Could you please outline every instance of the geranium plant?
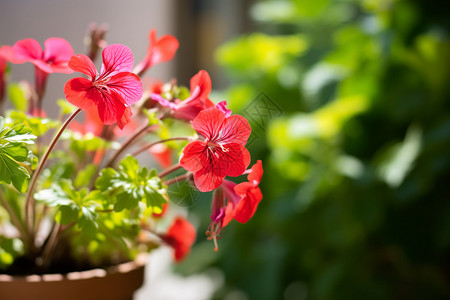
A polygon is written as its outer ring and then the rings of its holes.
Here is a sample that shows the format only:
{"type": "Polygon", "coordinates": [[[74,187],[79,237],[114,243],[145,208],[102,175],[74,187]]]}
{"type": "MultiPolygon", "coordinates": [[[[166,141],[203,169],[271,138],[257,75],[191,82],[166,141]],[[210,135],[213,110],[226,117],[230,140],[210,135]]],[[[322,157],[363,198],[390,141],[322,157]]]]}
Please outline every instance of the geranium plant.
{"type": "Polygon", "coordinates": [[[107,45],[104,39],[105,29],[101,27],[91,27],[87,55],[75,54],[69,42],[61,38],[50,38],[45,41],[43,50],[38,41],[31,39],[18,40],[13,46],[5,45],[0,48],[0,264],[1,272],[16,274],[60,272],[113,264],[133,259],[136,255],[162,245],[173,246],[175,260],[180,261],[188,254],[197,232],[185,217],[165,214],[171,207],[168,188],[173,185],[177,187],[188,184],[202,192],[213,191],[211,225],[206,230],[207,238],[214,240],[215,250],[222,230],[233,219],[245,224],[253,215],[263,196],[258,186],[263,173],[261,160],[251,165],[251,157],[245,146],[251,131],[248,121],[227,109],[225,100],[216,104],[209,97],[212,85],[210,75],[203,69],[192,77],[189,88],[177,85],[175,79],[165,84],[142,76],[152,66],[172,59],[178,47],[178,40],[169,34],[158,39],[154,30],[150,31],[147,55],[135,67],[132,51],[126,46],[118,44],[107,45]],[[35,68],[35,84],[8,82],[9,68],[21,63],[33,63],[35,68]],[[54,76],[65,76],[69,79],[61,89],[66,100],[45,99],[46,82],[49,75],[54,76]],[[44,108],[58,105],[60,113],[56,119],[48,118],[44,108]],[[226,179],[226,177],[244,176],[239,184],[226,179]],[[95,64],[97,58],[101,61],[99,70],[95,64]],[[72,78],[57,73],[74,74],[72,78]]]}

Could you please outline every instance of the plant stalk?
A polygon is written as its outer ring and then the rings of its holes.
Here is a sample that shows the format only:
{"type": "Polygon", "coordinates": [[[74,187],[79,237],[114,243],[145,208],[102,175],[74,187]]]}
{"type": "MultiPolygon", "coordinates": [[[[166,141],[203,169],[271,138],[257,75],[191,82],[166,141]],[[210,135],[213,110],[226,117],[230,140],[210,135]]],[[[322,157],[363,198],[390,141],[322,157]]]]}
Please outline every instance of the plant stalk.
{"type": "Polygon", "coordinates": [[[75,118],[77,114],[81,112],[81,109],[77,109],[63,124],[51,142],[49,147],[40,161],[36,170],[33,174],[26,196],[25,201],[25,219],[27,231],[31,236],[34,231],[35,211],[33,193],[37,180],[51,152],[59,139],[61,135],[69,124],[75,118]]]}
{"type": "Polygon", "coordinates": [[[165,139],[150,143],[144,145],[133,153],[132,156],[136,156],[148,149],[149,149],[155,145],[166,142],[170,141],[181,140],[189,140],[189,138],[185,137],[174,137],[176,138],[171,138],[165,139]]]}

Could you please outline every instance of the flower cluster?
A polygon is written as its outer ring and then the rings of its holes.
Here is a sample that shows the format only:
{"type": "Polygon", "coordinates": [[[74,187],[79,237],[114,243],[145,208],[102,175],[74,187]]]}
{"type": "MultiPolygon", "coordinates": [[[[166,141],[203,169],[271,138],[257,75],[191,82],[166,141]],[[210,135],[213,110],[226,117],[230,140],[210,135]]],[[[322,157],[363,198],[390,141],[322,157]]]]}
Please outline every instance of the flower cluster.
{"type": "Polygon", "coordinates": [[[263,173],[262,164],[259,160],[250,168],[251,156],[245,146],[252,130],[244,117],[232,114],[223,101],[216,104],[209,98],[212,88],[211,77],[203,69],[191,78],[190,88],[176,85],[174,80],[166,84],[143,76],[152,65],[172,60],[179,45],[175,37],[166,35],[158,39],[154,30],[150,31],[147,55],[135,67],[133,53],[128,47],[118,44],[107,45],[103,37],[106,31],[93,26],[87,55],[75,54],[70,44],[62,38],[46,39],[44,51],[36,40],[28,39],[0,47],[0,111],[3,111],[7,74],[6,62],[15,64],[29,62],[35,65],[36,84],[23,86],[11,84],[10,89],[21,90],[21,99],[11,99],[16,108],[0,117],[0,176],[0,200],[17,232],[10,239],[19,239],[23,245],[23,250],[11,255],[39,261],[45,267],[52,264],[52,258],[66,242],[72,243],[72,252],[88,250],[96,254],[106,250],[108,239],[128,250],[135,243],[150,249],[161,243],[174,247],[174,258],[179,262],[188,254],[196,235],[194,227],[183,217],[177,216],[164,233],[156,228],[169,209],[169,188],[192,184],[201,192],[213,191],[211,223],[207,231],[208,239],[213,239],[217,250],[217,238],[232,219],[245,223],[253,216],[262,197],[259,185],[263,173]],[[60,100],[61,113],[58,121],[47,118],[43,106],[47,77],[53,73],[75,73],[82,75],[68,80],[64,87],[65,98],[71,105],[60,100]],[[148,152],[161,167],[162,171],[142,166],[135,157],[148,152]],[[247,175],[247,181],[237,184],[225,178],[247,175]],[[48,216],[52,225],[42,240],[42,227],[48,216]],[[102,64],[98,72],[94,62],[101,47],[102,64]],[[175,135],[187,126],[191,133],[186,136],[175,135]],[[84,120],[73,120],[84,111],[84,120]],[[54,137],[50,140],[47,133],[55,129],[54,137]],[[17,212],[19,206],[23,206],[23,213],[17,212]],[[181,153],[178,159],[173,157],[181,153]]]}

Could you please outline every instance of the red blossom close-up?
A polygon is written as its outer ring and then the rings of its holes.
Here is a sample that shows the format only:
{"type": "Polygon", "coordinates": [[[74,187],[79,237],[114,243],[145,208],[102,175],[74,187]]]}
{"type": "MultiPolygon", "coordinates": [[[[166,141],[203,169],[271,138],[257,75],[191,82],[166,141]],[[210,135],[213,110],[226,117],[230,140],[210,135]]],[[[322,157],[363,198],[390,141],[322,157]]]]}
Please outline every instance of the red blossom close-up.
{"type": "Polygon", "coordinates": [[[161,235],[161,238],[169,245],[174,248],[174,255],[175,261],[180,262],[189,254],[191,247],[194,242],[196,237],[196,233],[195,229],[191,223],[182,217],[177,217],[173,222],[168,231],[166,235],[161,235]]]}
{"type": "Polygon", "coordinates": [[[64,88],[64,92],[68,101],[74,105],[82,109],[88,109],[96,106],[101,121],[107,125],[117,123],[120,128],[123,128],[125,124],[129,122],[129,118],[131,113],[128,106],[133,104],[141,98],[142,94],[142,85],[139,77],[131,72],[134,60],[131,50],[127,47],[122,45],[115,44],[107,47],[102,51],[103,62],[99,76],[94,64],[86,55],[80,54],[72,57],[69,63],[69,67],[75,71],[80,72],[87,75],[88,79],[80,77],[74,78],[67,82],[64,88]]]}
{"type": "Polygon", "coordinates": [[[163,62],[169,61],[174,57],[175,53],[179,46],[179,42],[174,36],[170,35],[165,35],[157,39],[156,34],[156,30],[153,29],[149,31],[149,44],[145,58],[139,63],[138,63],[133,72],[141,76],[147,69],[156,64],[163,62]]]}
{"type": "Polygon", "coordinates": [[[243,116],[235,115],[226,118],[226,114],[214,107],[208,109],[202,110],[192,122],[192,127],[206,139],[191,142],[184,148],[180,163],[183,168],[193,173],[195,185],[201,192],[211,191],[220,186],[223,180],[227,176],[238,176],[242,174],[250,163],[250,155],[245,145],[251,132],[250,126],[247,120],[243,116]]]}

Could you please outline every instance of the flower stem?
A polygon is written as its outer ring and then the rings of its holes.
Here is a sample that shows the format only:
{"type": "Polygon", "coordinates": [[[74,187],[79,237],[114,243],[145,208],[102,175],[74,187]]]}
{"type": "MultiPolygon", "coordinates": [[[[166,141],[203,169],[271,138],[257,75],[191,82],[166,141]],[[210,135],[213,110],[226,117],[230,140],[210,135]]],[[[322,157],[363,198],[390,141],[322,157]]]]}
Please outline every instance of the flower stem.
{"type": "Polygon", "coordinates": [[[77,109],[63,124],[51,142],[49,147],[40,161],[36,170],[33,175],[26,195],[25,202],[25,220],[27,224],[27,229],[28,233],[31,233],[34,226],[35,216],[35,211],[33,193],[37,180],[51,152],[59,139],[61,135],[69,124],[75,118],[77,114],[81,112],[81,109],[77,109]]]}
{"type": "Polygon", "coordinates": [[[142,126],[131,136],[123,143],[121,147],[117,150],[109,161],[106,167],[112,167],[121,154],[127,147],[131,145],[133,141],[134,141],[140,136],[144,133],[148,131],[153,129],[155,125],[151,126],[149,126],[148,122],[142,126]]]}
{"type": "Polygon", "coordinates": [[[166,184],[168,186],[172,184],[177,183],[181,181],[187,180],[192,174],[191,173],[188,173],[184,174],[174,178],[172,178],[164,182],[164,184],[166,184]]]}
{"type": "Polygon", "coordinates": [[[163,177],[164,177],[169,174],[181,168],[182,168],[180,164],[176,164],[163,171],[159,174],[158,173],[158,177],[162,178],[163,177]]]}
{"type": "Polygon", "coordinates": [[[35,106],[36,111],[31,113],[34,115],[35,113],[39,116],[41,116],[42,104],[43,97],[45,92],[48,75],[49,74],[36,67],[35,68],[35,88],[37,96],[37,100],[36,107],[35,106]]]}
{"type": "Polygon", "coordinates": [[[0,202],[1,206],[5,209],[10,217],[12,223],[20,233],[20,237],[22,241],[25,241],[27,237],[27,233],[24,228],[24,225],[20,219],[20,217],[14,210],[8,202],[0,192],[0,202]]]}
{"type": "Polygon", "coordinates": [[[155,145],[166,142],[170,141],[181,140],[189,140],[189,138],[185,137],[173,137],[175,138],[171,138],[165,139],[150,143],[144,145],[133,153],[132,156],[136,156],[148,149],[149,149],[155,145]]]}

